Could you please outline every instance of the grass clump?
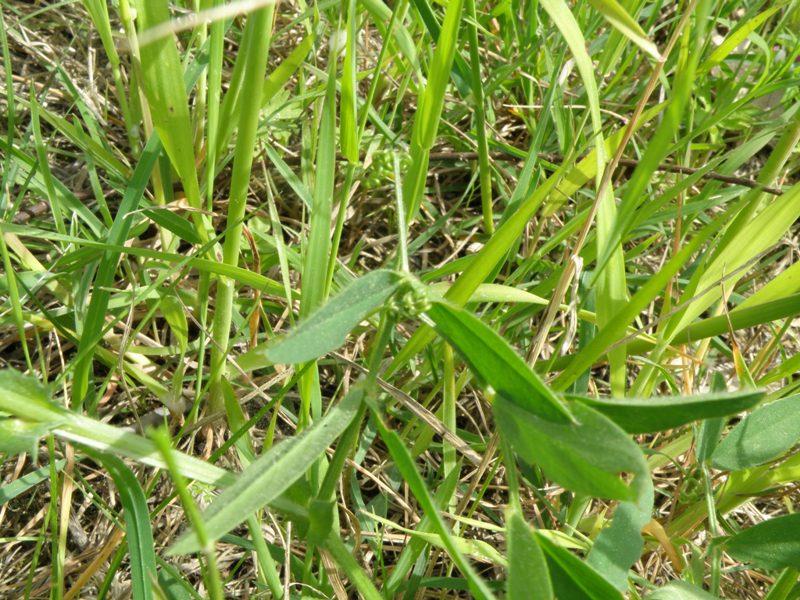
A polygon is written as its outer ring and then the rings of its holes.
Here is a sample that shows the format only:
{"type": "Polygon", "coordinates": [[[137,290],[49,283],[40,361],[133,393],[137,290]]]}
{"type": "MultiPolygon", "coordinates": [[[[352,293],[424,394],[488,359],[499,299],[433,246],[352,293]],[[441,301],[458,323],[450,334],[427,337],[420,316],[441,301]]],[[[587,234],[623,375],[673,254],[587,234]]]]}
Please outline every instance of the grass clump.
{"type": "Polygon", "coordinates": [[[0,593],[3,597],[568,598],[797,598],[800,561],[796,493],[799,476],[798,294],[800,14],[795,3],[687,1],[682,3],[406,1],[183,3],[82,0],[54,5],[2,4],[0,294],[0,522],[3,526],[0,593]]]}

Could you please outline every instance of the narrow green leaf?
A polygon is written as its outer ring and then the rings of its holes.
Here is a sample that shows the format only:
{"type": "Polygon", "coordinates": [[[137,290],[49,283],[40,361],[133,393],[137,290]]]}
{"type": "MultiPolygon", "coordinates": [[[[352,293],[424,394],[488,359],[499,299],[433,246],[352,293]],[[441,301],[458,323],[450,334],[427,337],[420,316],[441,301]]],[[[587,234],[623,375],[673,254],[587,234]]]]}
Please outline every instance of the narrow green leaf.
{"type": "Polygon", "coordinates": [[[170,327],[170,330],[177,341],[181,353],[185,353],[189,342],[189,337],[188,321],[186,315],[186,306],[180,301],[175,290],[166,290],[160,293],[160,300],[159,307],[163,315],[170,327]]]}
{"type": "Polygon", "coordinates": [[[403,280],[403,275],[389,270],[377,270],[367,274],[351,283],[327,303],[312,313],[284,338],[265,348],[264,354],[272,363],[295,364],[312,360],[338,348],[342,345],[350,331],[373,312],[382,306],[397,290],[403,280]]]}
{"type": "MultiPolygon", "coordinates": [[[[149,208],[143,208],[142,211],[145,214],[154,222],[165,229],[175,234],[182,239],[192,244],[199,245],[203,243],[201,239],[193,225],[185,219],[166,208],[157,206],[149,208]]],[[[141,204],[145,203],[144,197],[141,204]]]]}
{"type": "Polygon", "coordinates": [[[595,7],[611,25],[650,56],[656,60],[661,60],[661,56],[656,46],[647,36],[636,21],[630,16],[623,6],[615,0],[589,0],[591,5],[595,7]]]}
{"type": "Polygon", "coordinates": [[[403,196],[406,207],[406,222],[410,223],[415,219],[423,196],[430,151],[438,132],[445,96],[445,92],[457,48],[459,29],[463,6],[463,0],[451,0],[448,4],[440,34],[437,41],[433,59],[423,95],[420,99],[412,130],[411,149],[411,165],[403,186],[403,196]]]}
{"type": "Polygon", "coordinates": [[[752,18],[740,20],[741,25],[734,30],[714,51],[708,59],[701,65],[700,70],[702,73],[706,73],[725,59],[754,31],[781,8],[781,6],[773,6],[752,18]]]}
{"type": "Polygon", "coordinates": [[[138,480],[121,459],[111,455],[100,453],[92,453],[95,459],[102,463],[113,479],[121,500],[124,510],[126,538],[130,559],[132,592],[134,600],[148,600],[153,598],[152,583],[156,578],[156,561],[154,549],[154,543],[146,497],[138,480]]]}
{"type": "Polygon", "coordinates": [[[265,81],[263,87],[261,99],[262,107],[266,105],[291,78],[297,70],[303,63],[315,40],[315,34],[309,34],[293,49],[269,75],[265,81]]]}
{"type": "Polygon", "coordinates": [[[785,453],[800,441],[800,393],[760,407],[737,424],[734,428],[720,443],[712,456],[712,463],[717,469],[736,470],[746,469],[763,464],[785,453]]]}
{"type": "MultiPolygon", "coordinates": [[[[51,466],[49,464],[43,466],[16,479],[0,487],[0,506],[19,496],[38,484],[50,479],[51,466]]],[[[60,472],[66,463],[66,459],[59,459],[55,465],[55,471],[60,472]]]]}
{"type": "Polygon", "coordinates": [[[502,337],[465,310],[441,301],[435,301],[427,312],[439,332],[458,352],[469,366],[483,387],[533,414],[549,421],[564,423],[570,421],[571,416],[568,409],[548,386],[531,370],[502,337]]]}
{"type": "MultiPolygon", "coordinates": [[[[9,369],[0,371],[0,411],[7,413],[30,422],[59,423],[53,431],[54,436],[105,452],[110,452],[131,458],[149,466],[164,469],[165,465],[152,441],[131,432],[67,410],[62,406],[52,403],[46,388],[34,379],[9,369]]],[[[232,473],[198,458],[175,452],[175,458],[183,475],[189,478],[215,485],[230,485],[235,479],[232,473]]]]}
{"type": "Polygon", "coordinates": [[[800,183],[793,186],[765,208],[756,216],[741,227],[722,249],[714,254],[707,266],[696,271],[681,298],[681,302],[692,300],[688,307],[672,317],[666,329],[668,337],[688,325],[712,304],[720,298],[722,293],[720,282],[723,277],[728,277],[724,285],[730,290],[745,273],[740,271],[737,275],[729,277],[732,273],[778,242],[800,215],[800,183]]]}
{"type": "MultiPolygon", "coordinates": [[[[547,306],[548,301],[544,298],[519,288],[499,284],[485,283],[478,286],[469,299],[467,303],[523,303],[547,306]]],[[[446,294],[449,290],[451,286],[447,283],[441,282],[429,286],[431,290],[437,293],[446,294]]]]}
{"type": "MultiPolygon", "coordinates": [[[[324,416],[295,437],[277,444],[247,467],[233,484],[218,497],[202,515],[209,538],[215,541],[245,520],[249,515],[277,498],[296,481],[301,478],[306,471],[347,427],[355,416],[364,396],[362,386],[355,386],[345,398],[324,416]]],[[[181,536],[169,550],[170,556],[198,551],[198,541],[194,533],[190,531],[181,536]]]]}
{"type": "MultiPolygon", "coordinates": [[[[94,283],[94,288],[86,315],[78,349],[84,354],[76,361],[72,391],[72,407],[81,407],[89,388],[89,377],[92,370],[93,353],[91,349],[95,348],[100,341],[105,320],[108,303],[120,253],[112,251],[105,251],[98,267],[94,283]]],[[[109,245],[124,246],[132,221],[132,215],[143,195],[161,149],[161,145],[157,136],[153,135],[144,149],[123,197],[106,241],[109,245]]]]}
{"type": "MultiPolygon", "coordinates": [[[[188,99],[184,82],[184,75],[174,36],[170,35],[140,46],[140,55],[142,75],[142,83],[154,126],[174,167],[182,180],[189,205],[197,209],[201,208],[201,203],[192,135],[193,129],[189,112],[188,99]]],[[[141,0],[136,3],[138,12],[137,19],[141,33],[170,20],[167,3],[141,0]]]]}
{"type": "Polygon", "coordinates": [[[356,0],[347,0],[342,3],[347,6],[346,42],[341,84],[340,121],[340,140],[342,153],[350,163],[357,163],[359,159],[357,124],[357,93],[358,89],[356,79],[357,70],[356,65],[357,46],[356,42],[358,13],[356,0]]]}
{"type": "MultiPolygon", "coordinates": [[[[402,550],[383,588],[386,594],[393,597],[413,566],[416,561],[427,545],[424,540],[417,537],[412,537],[402,550]]],[[[458,484],[460,469],[453,469],[439,485],[434,498],[435,505],[441,509],[445,508],[448,502],[452,498],[458,484]]],[[[425,515],[421,521],[413,528],[418,532],[427,533],[434,530],[431,517],[425,515]]]]}
{"type": "Polygon", "coordinates": [[[747,529],[725,541],[724,546],[727,552],[737,560],[745,562],[751,562],[764,569],[773,570],[788,568],[800,569],[800,512],[788,515],[769,519],[747,529]]]}
{"type": "Polygon", "coordinates": [[[760,391],[742,391],[730,393],[714,393],[692,396],[659,397],[644,399],[631,398],[617,399],[593,398],[569,395],[568,399],[588,405],[612,420],[629,433],[648,433],[674,428],[695,421],[734,414],[750,408],[760,401],[764,394],[760,391]]]}
{"type": "Polygon", "coordinates": [[[439,512],[424,481],[415,467],[413,458],[398,434],[389,430],[378,416],[376,420],[381,437],[386,445],[401,474],[419,503],[425,515],[430,518],[434,529],[440,536],[443,544],[453,561],[467,580],[473,597],[488,600],[495,597],[486,584],[475,571],[459,549],[452,533],[439,512]]]}
{"type": "Polygon", "coordinates": [[[533,597],[539,600],[549,600],[555,597],[553,591],[548,569],[544,554],[533,533],[517,510],[509,514],[507,519],[508,567],[507,600],[528,600],[533,597]]]}

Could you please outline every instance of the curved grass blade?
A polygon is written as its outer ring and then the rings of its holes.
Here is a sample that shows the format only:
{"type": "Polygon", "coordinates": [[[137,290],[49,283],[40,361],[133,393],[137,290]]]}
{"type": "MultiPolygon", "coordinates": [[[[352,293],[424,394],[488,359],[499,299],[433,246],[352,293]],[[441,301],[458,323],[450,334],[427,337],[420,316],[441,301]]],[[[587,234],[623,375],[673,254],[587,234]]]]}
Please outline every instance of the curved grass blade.
{"type": "Polygon", "coordinates": [[[134,600],[148,600],[153,598],[152,581],[156,580],[156,562],[153,537],[146,497],[138,480],[121,459],[104,453],[90,451],[89,454],[104,466],[113,479],[123,505],[128,549],[130,559],[132,592],[134,600]]]}
{"type": "MultiPolygon", "coordinates": [[[[188,203],[195,209],[201,209],[201,202],[192,135],[193,129],[189,112],[188,98],[184,82],[184,75],[174,36],[169,35],[140,46],[143,86],[154,126],[174,167],[183,183],[188,203]]],[[[138,14],[137,18],[141,31],[156,27],[170,20],[167,3],[143,1],[137,3],[138,14]]],[[[201,236],[206,232],[200,231],[201,236]]]]}
{"type": "Polygon", "coordinates": [[[444,546],[458,568],[467,580],[473,597],[488,600],[495,597],[486,584],[475,571],[460,551],[448,526],[444,521],[435,504],[424,481],[415,467],[413,458],[398,434],[387,429],[381,418],[376,414],[376,421],[381,437],[386,445],[399,471],[419,503],[425,515],[430,518],[434,529],[439,535],[444,546]]]}
{"type": "MultiPolygon", "coordinates": [[[[93,291],[83,327],[79,344],[79,352],[83,352],[82,357],[75,362],[72,391],[72,407],[80,410],[89,389],[89,379],[92,368],[93,352],[86,350],[97,346],[101,337],[110,295],[109,289],[113,286],[114,277],[120,253],[107,251],[103,255],[97,270],[93,291]]],[[[131,214],[136,208],[144,192],[161,149],[161,145],[157,136],[153,135],[147,144],[134,171],[133,175],[124,195],[113,224],[108,233],[107,243],[114,246],[124,246],[132,220],[131,214]]]]}
{"type": "Polygon", "coordinates": [[[647,37],[646,33],[642,30],[637,21],[633,19],[623,6],[615,0],[589,0],[590,4],[596,8],[611,25],[650,56],[656,60],[661,60],[662,58],[655,44],[647,37]]]}
{"type": "Polygon", "coordinates": [[[411,223],[416,217],[423,195],[427,176],[430,151],[437,134],[444,104],[445,92],[457,47],[459,28],[464,0],[453,0],[448,3],[443,25],[438,39],[424,93],[420,99],[413,126],[410,152],[411,164],[403,188],[403,194],[406,210],[406,224],[411,223]]]}

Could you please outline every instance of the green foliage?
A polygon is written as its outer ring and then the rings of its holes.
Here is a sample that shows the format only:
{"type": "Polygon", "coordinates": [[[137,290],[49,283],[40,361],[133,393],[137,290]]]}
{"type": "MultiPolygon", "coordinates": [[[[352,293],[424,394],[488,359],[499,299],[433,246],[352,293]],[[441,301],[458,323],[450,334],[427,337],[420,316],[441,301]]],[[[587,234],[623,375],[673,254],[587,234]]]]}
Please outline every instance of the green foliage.
{"type": "MultiPolygon", "coordinates": [[[[273,501],[297,481],[326,448],[344,431],[354,418],[363,399],[363,390],[357,386],[336,406],[331,409],[325,417],[299,435],[276,445],[253,462],[224,493],[217,498],[201,516],[210,540],[217,540],[257,510],[273,501]]],[[[176,541],[169,552],[174,555],[196,551],[198,547],[196,534],[190,531],[176,541]]]]}
{"type": "Polygon", "coordinates": [[[403,276],[392,271],[384,270],[376,270],[353,282],[322,307],[316,310],[300,323],[291,333],[281,340],[264,348],[263,353],[270,362],[277,363],[294,364],[310,361],[341,347],[350,331],[385,303],[396,291],[403,281],[403,276]]]}
{"type": "Polygon", "coordinates": [[[186,3],[84,0],[51,5],[5,3],[0,18],[3,123],[0,127],[0,360],[0,454],[4,475],[0,498],[13,596],[110,597],[121,582],[135,598],[258,596],[348,597],[671,598],[687,600],[731,596],[730,581],[760,582],[748,595],[784,600],[796,592],[800,533],[791,494],[800,476],[797,318],[800,304],[795,238],[800,207],[797,3],[693,1],[679,4],[609,0],[518,2],[379,0],[241,5],[215,0],[186,3]],[[78,530],[106,531],[109,521],[124,529],[125,541],[109,556],[70,571],[78,530]],[[179,554],[197,553],[198,573],[187,576],[179,554]],[[733,512],[747,502],[749,522],[733,512]]]}
{"type": "Polygon", "coordinates": [[[447,341],[455,347],[469,365],[489,394],[498,396],[534,414],[553,422],[567,422],[572,418],[568,409],[501,337],[466,311],[442,302],[436,302],[428,309],[428,314],[447,341]]]}
{"type": "Polygon", "coordinates": [[[756,391],[741,391],[743,392],[708,394],[693,396],[678,396],[643,399],[609,399],[568,396],[570,399],[587,405],[608,417],[629,433],[646,433],[670,429],[696,421],[734,414],[752,407],[763,397],[763,393],[756,391]]]}
{"type": "Polygon", "coordinates": [[[800,439],[800,395],[793,395],[760,407],[740,421],[727,435],[717,447],[711,458],[713,465],[717,468],[731,471],[751,468],[768,462],[782,455],[796,445],[800,439]]]}
{"type": "Polygon", "coordinates": [[[726,551],[738,560],[755,563],[765,569],[774,570],[789,567],[800,570],[800,514],[796,513],[768,520],[748,528],[733,536],[723,542],[726,551]]]}

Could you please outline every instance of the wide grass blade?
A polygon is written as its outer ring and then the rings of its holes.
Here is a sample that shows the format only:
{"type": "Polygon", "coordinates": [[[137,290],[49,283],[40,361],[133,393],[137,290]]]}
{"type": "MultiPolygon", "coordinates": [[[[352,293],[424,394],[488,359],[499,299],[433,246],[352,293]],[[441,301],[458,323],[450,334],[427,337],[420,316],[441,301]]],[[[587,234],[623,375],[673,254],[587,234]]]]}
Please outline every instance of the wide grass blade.
{"type": "MultiPolygon", "coordinates": [[[[216,540],[247,518],[251,514],[277,498],[305,473],[308,468],[321,457],[330,445],[351,423],[363,401],[364,390],[359,386],[352,389],[348,395],[322,418],[299,434],[276,445],[253,462],[211,505],[202,516],[209,539],[216,540]]],[[[198,540],[194,532],[187,532],[177,540],[169,550],[169,554],[174,555],[192,552],[199,549],[198,540]]]]}

